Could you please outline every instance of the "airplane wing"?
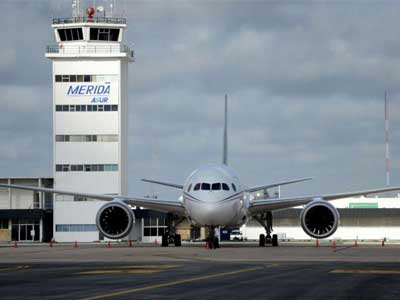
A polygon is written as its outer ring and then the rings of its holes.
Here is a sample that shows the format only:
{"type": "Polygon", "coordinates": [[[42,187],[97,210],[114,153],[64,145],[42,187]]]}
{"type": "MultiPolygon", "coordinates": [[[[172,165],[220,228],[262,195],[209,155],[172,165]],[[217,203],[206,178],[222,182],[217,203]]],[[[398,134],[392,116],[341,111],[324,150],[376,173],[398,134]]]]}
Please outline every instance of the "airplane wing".
{"type": "Polygon", "coordinates": [[[264,212],[269,211],[285,209],[307,204],[313,200],[320,199],[328,201],[351,197],[360,196],[377,193],[387,192],[400,190],[400,186],[395,187],[381,188],[376,189],[366,190],[354,192],[331,194],[299,197],[286,198],[282,198],[262,199],[251,201],[249,204],[249,210],[251,214],[255,214],[264,212]]]}
{"type": "Polygon", "coordinates": [[[180,189],[183,189],[183,185],[179,185],[177,184],[164,182],[152,180],[146,179],[141,179],[142,181],[156,184],[161,185],[172,187],[180,189]]]}
{"type": "Polygon", "coordinates": [[[305,181],[312,180],[312,178],[301,178],[303,179],[298,179],[290,181],[280,182],[267,185],[253,187],[245,189],[246,192],[253,192],[257,191],[271,188],[279,186],[291,184],[305,181]]]}
{"type": "Polygon", "coordinates": [[[176,200],[167,200],[148,198],[133,197],[129,196],[119,195],[97,194],[85,193],[80,193],[68,191],[58,190],[47,188],[31,186],[14,185],[4,184],[0,184],[0,187],[7,188],[27,190],[49,193],[75,196],[101,200],[106,201],[111,201],[115,199],[119,199],[125,202],[134,206],[139,206],[154,210],[165,212],[169,212],[181,215],[185,214],[184,213],[184,209],[182,201],[176,200]]]}

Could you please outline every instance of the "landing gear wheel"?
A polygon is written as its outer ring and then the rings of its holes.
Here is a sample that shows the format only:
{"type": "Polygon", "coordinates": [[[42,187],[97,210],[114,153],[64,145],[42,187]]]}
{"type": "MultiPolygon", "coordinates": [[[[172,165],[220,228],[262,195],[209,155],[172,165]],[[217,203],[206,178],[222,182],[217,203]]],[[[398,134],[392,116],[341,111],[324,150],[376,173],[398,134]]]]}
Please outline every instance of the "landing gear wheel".
{"type": "Polygon", "coordinates": [[[162,237],[162,241],[161,246],[164,247],[168,247],[168,242],[169,238],[168,235],[163,235],[162,237]]]}
{"type": "Polygon", "coordinates": [[[265,236],[264,234],[260,234],[259,239],[259,245],[260,247],[264,247],[265,245],[266,239],[265,241],[265,236]]]}
{"type": "Polygon", "coordinates": [[[219,248],[219,241],[218,237],[214,237],[213,244],[213,248],[215,249],[219,248]]]}
{"type": "Polygon", "coordinates": [[[277,247],[278,245],[278,236],[277,234],[273,234],[272,239],[272,245],[273,247],[277,247]]]}
{"type": "Polygon", "coordinates": [[[180,234],[176,234],[174,239],[174,243],[176,247],[180,247],[181,245],[181,236],[180,234]]]}

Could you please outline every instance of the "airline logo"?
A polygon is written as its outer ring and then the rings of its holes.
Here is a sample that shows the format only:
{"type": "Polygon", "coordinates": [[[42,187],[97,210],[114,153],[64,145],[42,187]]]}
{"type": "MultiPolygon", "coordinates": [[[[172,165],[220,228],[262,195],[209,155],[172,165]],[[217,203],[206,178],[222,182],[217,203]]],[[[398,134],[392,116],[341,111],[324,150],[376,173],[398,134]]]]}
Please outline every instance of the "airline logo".
{"type": "Polygon", "coordinates": [[[93,97],[90,102],[91,103],[107,103],[109,100],[109,98],[111,87],[109,83],[104,83],[106,84],[82,84],[70,85],[67,90],[66,94],[68,95],[66,96],[93,96],[93,97]]]}
{"type": "Polygon", "coordinates": [[[110,93],[110,84],[101,84],[97,85],[89,84],[78,84],[76,85],[71,85],[68,87],[67,94],[69,96],[80,96],[78,95],[87,96],[100,96],[109,95],[110,93]]]}

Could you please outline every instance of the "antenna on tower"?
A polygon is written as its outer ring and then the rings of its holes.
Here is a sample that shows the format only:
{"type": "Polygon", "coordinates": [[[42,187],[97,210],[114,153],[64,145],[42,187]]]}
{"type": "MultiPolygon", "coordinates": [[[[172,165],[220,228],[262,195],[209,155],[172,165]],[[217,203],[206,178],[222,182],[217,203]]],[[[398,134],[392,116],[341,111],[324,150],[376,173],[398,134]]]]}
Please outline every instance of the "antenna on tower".
{"type": "Polygon", "coordinates": [[[386,185],[389,186],[390,184],[390,161],[389,142],[389,106],[387,97],[387,93],[385,90],[384,99],[384,104],[385,124],[385,155],[386,175],[386,185]]]}
{"type": "Polygon", "coordinates": [[[113,17],[114,16],[114,12],[116,5],[116,1],[114,0],[109,0],[110,12],[110,17],[113,17]]]}
{"type": "Polygon", "coordinates": [[[72,0],[72,17],[75,18],[80,17],[80,0],[72,0]]]}

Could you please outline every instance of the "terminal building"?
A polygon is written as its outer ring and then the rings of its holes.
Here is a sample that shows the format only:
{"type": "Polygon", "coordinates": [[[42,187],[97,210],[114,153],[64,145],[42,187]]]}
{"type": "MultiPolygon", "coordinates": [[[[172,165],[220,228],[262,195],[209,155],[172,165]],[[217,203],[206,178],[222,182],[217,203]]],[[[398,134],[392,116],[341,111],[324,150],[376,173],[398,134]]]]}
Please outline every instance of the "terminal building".
{"type": "MultiPolygon", "coordinates": [[[[53,195],[23,190],[15,190],[4,188],[0,188],[0,241],[7,241],[49,242],[53,236],[53,195]]],[[[48,188],[53,188],[53,178],[24,178],[0,178],[0,183],[43,187],[48,188]]]]}

